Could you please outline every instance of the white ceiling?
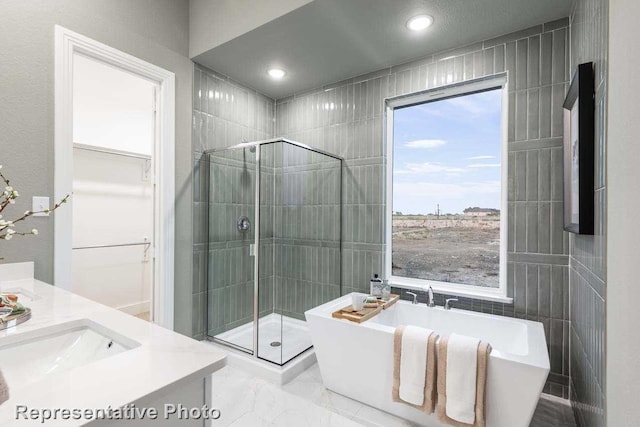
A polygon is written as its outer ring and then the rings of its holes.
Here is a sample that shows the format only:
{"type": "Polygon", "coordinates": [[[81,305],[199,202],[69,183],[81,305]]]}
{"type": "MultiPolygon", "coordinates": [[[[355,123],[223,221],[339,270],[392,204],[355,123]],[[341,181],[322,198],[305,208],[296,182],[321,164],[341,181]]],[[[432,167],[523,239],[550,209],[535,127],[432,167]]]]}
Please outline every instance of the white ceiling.
{"type": "Polygon", "coordinates": [[[193,58],[197,62],[216,70],[275,99],[279,99],[300,91],[318,87],[401,63],[433,53],[502,35],[568,16],[570,12],[571,0],[317,0],[193,58]],[[412,33],[404,26],[410,17],[421,13],[431,14],[435,20],[434,24],[423,33],[412,33]],[[280,81],[274,81],[267,76],[266,70],[275,66],[285,69],[288,75],[280,81]]]}

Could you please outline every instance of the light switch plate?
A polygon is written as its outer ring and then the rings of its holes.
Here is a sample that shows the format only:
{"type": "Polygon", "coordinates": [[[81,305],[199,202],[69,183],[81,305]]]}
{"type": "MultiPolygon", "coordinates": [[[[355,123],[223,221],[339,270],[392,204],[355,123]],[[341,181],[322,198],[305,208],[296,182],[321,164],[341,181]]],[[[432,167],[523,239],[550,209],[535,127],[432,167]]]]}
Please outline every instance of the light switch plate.
{"type": "MultiPolygon", "coordinates": [[[[32,200],[32,212],[37,212],[45,210],[50,209],[49,202],[49,197],[44,197],[34,196],[32,200]]],[[[37,213],[32,216],[49,216],[49,213],[37,213]]]]}

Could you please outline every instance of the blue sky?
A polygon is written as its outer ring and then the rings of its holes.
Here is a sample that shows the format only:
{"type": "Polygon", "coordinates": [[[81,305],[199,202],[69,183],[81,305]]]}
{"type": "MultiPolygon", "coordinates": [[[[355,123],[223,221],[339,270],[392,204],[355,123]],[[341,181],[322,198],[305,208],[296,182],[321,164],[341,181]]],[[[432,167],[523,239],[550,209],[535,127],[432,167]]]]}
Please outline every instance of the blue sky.
{"type": "Polygon", "coordinates": [[[419,214],[434,213],[438,203],[442,213],[461,213],[466,207],[475,206],[500,209],[500,198],[502,118],[501,104],[502,89],[490,91],[443,100],[395,110],[394,117],[394,187],[393,210],[408,214],[419,214]]]}

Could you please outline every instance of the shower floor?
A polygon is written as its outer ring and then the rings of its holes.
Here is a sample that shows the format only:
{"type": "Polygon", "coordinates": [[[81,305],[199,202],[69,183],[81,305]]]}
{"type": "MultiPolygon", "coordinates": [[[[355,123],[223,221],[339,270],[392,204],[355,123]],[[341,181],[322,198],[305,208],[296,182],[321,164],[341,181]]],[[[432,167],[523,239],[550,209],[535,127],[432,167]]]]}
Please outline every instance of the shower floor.
{"type": "MultiPolygon", "coordinates": [[[[286,316],[275,314],[270,314],[259,318],[258,343],[258,356],[262,358],[277,364],[283,364],[311,347],[312,343],[306,322],[286,316]],[[281,346],[271,346],[276,342],[280,342],[281,346]]],[[[216,335],[215,338],[249,350],[253,349],[253,322],[249,322],[223,333],[216,335]]]]}

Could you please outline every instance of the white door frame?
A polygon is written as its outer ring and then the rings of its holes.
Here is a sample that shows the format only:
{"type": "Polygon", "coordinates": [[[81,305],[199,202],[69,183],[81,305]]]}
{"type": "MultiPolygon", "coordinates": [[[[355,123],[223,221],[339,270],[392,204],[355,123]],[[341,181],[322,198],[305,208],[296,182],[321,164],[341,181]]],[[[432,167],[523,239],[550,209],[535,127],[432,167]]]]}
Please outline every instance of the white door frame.
{"type": "MultiPolygon", "coordinates": [[[[158,84],[157,96],[156,133],[153,162],[155,174],[154,208],[157,219],[154,226],[155,248],[153,304],[154,322],[166,328],[173,329],[174,311],[174,237],[175,166],[174,159],[175,135],[175,75],[171,72],[57,25],[55,29],[55,128],[54,195],[56,202],[72,192],[73,174],[73,62],[74,54],[79,53],[135,74],[158,84]]],[[[72,212],[73,196],[66,208],[56,211],[54,218],[54,285],[72,291],[72,212]]]]}

